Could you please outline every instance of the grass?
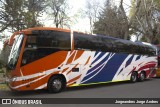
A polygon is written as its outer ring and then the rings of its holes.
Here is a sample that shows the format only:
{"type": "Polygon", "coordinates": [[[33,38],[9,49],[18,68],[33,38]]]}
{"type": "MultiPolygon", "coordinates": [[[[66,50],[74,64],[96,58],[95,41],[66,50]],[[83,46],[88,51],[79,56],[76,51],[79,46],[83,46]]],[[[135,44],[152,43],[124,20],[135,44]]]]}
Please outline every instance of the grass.
{"type": "Polygon", "coordinates": [[[5,83],[1,83],[0,86],[0,90],[8,90],[8,88],[6,84],[5,83]]]}
{"type": "Polygon", "coordinates": [[[5,83],[3,75],[4,74],[4,70],[2,69],[0,69],[0,90],[8,90],[8,88],[6,84],[5,83]]]}

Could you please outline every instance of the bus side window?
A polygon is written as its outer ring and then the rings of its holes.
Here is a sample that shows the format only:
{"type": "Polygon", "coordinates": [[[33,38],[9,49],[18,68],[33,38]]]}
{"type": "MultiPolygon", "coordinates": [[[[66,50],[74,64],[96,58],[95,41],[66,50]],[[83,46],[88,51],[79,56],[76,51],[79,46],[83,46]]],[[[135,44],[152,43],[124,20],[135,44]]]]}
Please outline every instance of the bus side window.
{"type": "Polygon", "coordinates": [[[36,54],[35,50],[28,50],[24,51],[22,59],[22,65],[21,63],[22,66],[34,61],[36,58],[36,54]]]}

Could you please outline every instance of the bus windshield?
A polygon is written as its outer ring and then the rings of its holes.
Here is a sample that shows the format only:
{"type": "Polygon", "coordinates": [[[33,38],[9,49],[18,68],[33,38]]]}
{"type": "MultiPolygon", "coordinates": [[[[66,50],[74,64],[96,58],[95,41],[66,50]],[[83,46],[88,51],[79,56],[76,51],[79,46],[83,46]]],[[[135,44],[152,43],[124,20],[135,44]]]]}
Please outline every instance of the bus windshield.
{"type": "Polygon", "coordinates": [[[8,65],[9,69],[14,69],[15,68],[18,61],[18,56],[19,58],[20,51],[22,44],[23,39],[23,35],[22,34],[20,35],[16,35],[15,38],[11,51],[9,57],[8,61],[8,65]]]}

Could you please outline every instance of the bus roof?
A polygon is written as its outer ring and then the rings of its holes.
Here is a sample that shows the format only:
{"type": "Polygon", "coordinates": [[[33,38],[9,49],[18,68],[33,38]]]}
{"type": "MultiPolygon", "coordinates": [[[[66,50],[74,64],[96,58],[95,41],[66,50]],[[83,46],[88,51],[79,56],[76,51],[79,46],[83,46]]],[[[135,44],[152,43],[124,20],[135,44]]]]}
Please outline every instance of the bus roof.
{"type": "MultiPolygon", "coordinates": [[[[9,46],[10,44],[10,47],[13,43],[15,35],[20,34],[26,34],[26,35],[30,34],[34,34],[35,32],[33,31],[39,31],[44,30],[48,31],[46,30],[50,31],[53,30],[54,31],[69,32],[71,32],[71,30],[64,29],[60,28],[46,27],[33,27],[35,28],[31,28],[25,29],[21,31],[15,32],[11,37],[8,43],[9,46]]],[[[109,39],[115,39],[122,43],[129,44],[131,44],[139,46],[145,46],[147,45],[141,42],[140,43],[138,42],[134,42],[122,39],[112,37],[108,36],[101,35],[91,35],[93,36],[97,36],[102,37],[107,39],[111,38],[109,39]]],[[[82,32],[75,31],[73,32],[78,33],[83,35],[87,35],[91,36],[90,34],[86,34],[82,32]]],[[[152,46],[148,45],[147,46],[154,48],[152,46]]]]}
{"type": "Polygon", "coordinates": [[[10,39],[8,43],[10,46],[13,44],[14,39],[15,35],[20,34],[31,34],[34,32],[32,31],[43,30],[51,30],[56,31],[67,32],[71,32],[71,30],[64,29],[60,28],[46,27],[33,27],[35,28],[30,28],[22,30],[23,31],[18,31],[14,33],[13,34],[10,39]]]}

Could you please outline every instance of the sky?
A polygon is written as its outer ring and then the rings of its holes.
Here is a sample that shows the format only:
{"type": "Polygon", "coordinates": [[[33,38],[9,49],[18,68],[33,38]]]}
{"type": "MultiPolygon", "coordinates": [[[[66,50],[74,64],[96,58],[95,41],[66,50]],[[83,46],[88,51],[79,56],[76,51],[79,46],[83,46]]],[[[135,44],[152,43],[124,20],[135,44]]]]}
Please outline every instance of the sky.
{"type": "MultiPolygon", "coordinates": [[[[82,16],[81,12],[85,10],[86,8],[86,2],[91,0],[68,0],[69,6],[71,10],[72,11],[68,13],[68,14],[71,19],[72,20],[70,24],[71,28],[71,30],[79,31],[84,32],[86,32],[90,33],[90,26],[89,19],[85,16],[84,15],[82,16]],[[76,16],[77,18],[74,17],[76,16]]],[[[42,22],[45,26],[46,27],[55,27],[53,20],[52,21],[49,15],[44,13],[42,17],[40,18],[40,22],[42,22]]],[[[129,14],[129,10],[128,8],[131,3],[129,2],[132,0],[124,0],[124,4],[123,4],[125,9],[127,13],[128,14],[129,14]]],[[[120,0],[112,0],[115,5],[119,5],[120,0]]],[[[98,0],[102,6],[103,8],[104,2],[105,0],[98,0]]],[[[13,33],[11,33],[6,30],[4,33],[6,35],[10,35],[13,33]]]]}
{"type": "MultiPolygon", "coordinates": [[[[81,15],[81,13],[84,9],[85,11],[86,1],[88,0],[68,0],[69,5],[71,12],[68,13],[70,14],[68,14],[72,21],[70,24],[72,30],[74,30],[84,32],[89,31],[90,27],[89,20],[87,17],[81,15]],[[76,15],[78,18],[75,18],[76,15]]],[[[47,19],[48,15],[45,14],[42,19],[42,21],[46,19],[45,23],[44,23],[46,27],[55,27],[53,23],[53,20],[49,20],[47,19]]],[[[99,1],[103,1],[105,0],[101,0],[99,1]]]]}
{"type": "MultiPolygon", "coordinates": [[[[88,32],[89,34],[90,30],[90,26],[89,19],[85,16],[81,16],[81,13],[79,12],[83,12],[81,11],[86,9],[86,2],[90,0],[68,0],[69,6],[71,7],[71,11],[68,15],[71,17],[72,21],[70,24],[71,25],[71,29],[74,30],[84,32],[88,32]],[[75,20],[75,15],[76,15],[80,16],[75,20]]],[[[45,14],[42,19],[43,22],[45,19],[45,23],[44,23],[46,27],[55,27],[53,23],[53,20],[47,19],[48,16],[45,14]]],[[[124,0],[124,4],[123,4],[125,9],[127,13],[128,15],[129,13],[128,5],[132,4],[130,2],[130,0],[124,0]]],[[[111,0],[116,4],[114,5],[119,5],[120,0],[111,0]]],[[[99,0],[100,4],[103,8],[104,2],[105,0],[99,0]]]]}
{"type": "MultiPolygon", "coordinates": [[[[83,32],[87,32],[90,33],[90,28],[89,19],[87,17],[83,16],[82,17],[80,13],[83,9],[84,11],[86,7],[86,4],[87,0],[68,0],[69,4],[69,5],[71,8],[71,13],[70,11],[68,15],[71,17],[72,21],[70,24],[71,26],[71,30],[79,31],[83,32]],[[79,17],[75,20],[74,16],[75,17],[76,14],[79,17]]],[[[43,24],[44,22],[45,27],[55,27],[53,23],[53,19],[52,21],[47,14],[43,14],[43,15],[40,19],[43,24]]],[[[129,13],[129,7],[131,3],[129,2],[132,0],[124,0],[124,4],[123,4],[125,9],[127,13],[128,15],[129,13]]],[[[115,5],[119,5],[120,0],[112,0],[115,5]]],[[[10,35],[11,37],[12,33],[7,31],[7,30],[3,33],[6,35],[10,35]]],[[[105,0],[99,0],[100,3],[103,7],[104,3],[105,0]]],[[[131,38],[134,42],[135,38],[134,36],[133,36],[131,38]]],[[[1,45],[2,45],[0,42],[0,48],[2,48],[1,45]]]]}

